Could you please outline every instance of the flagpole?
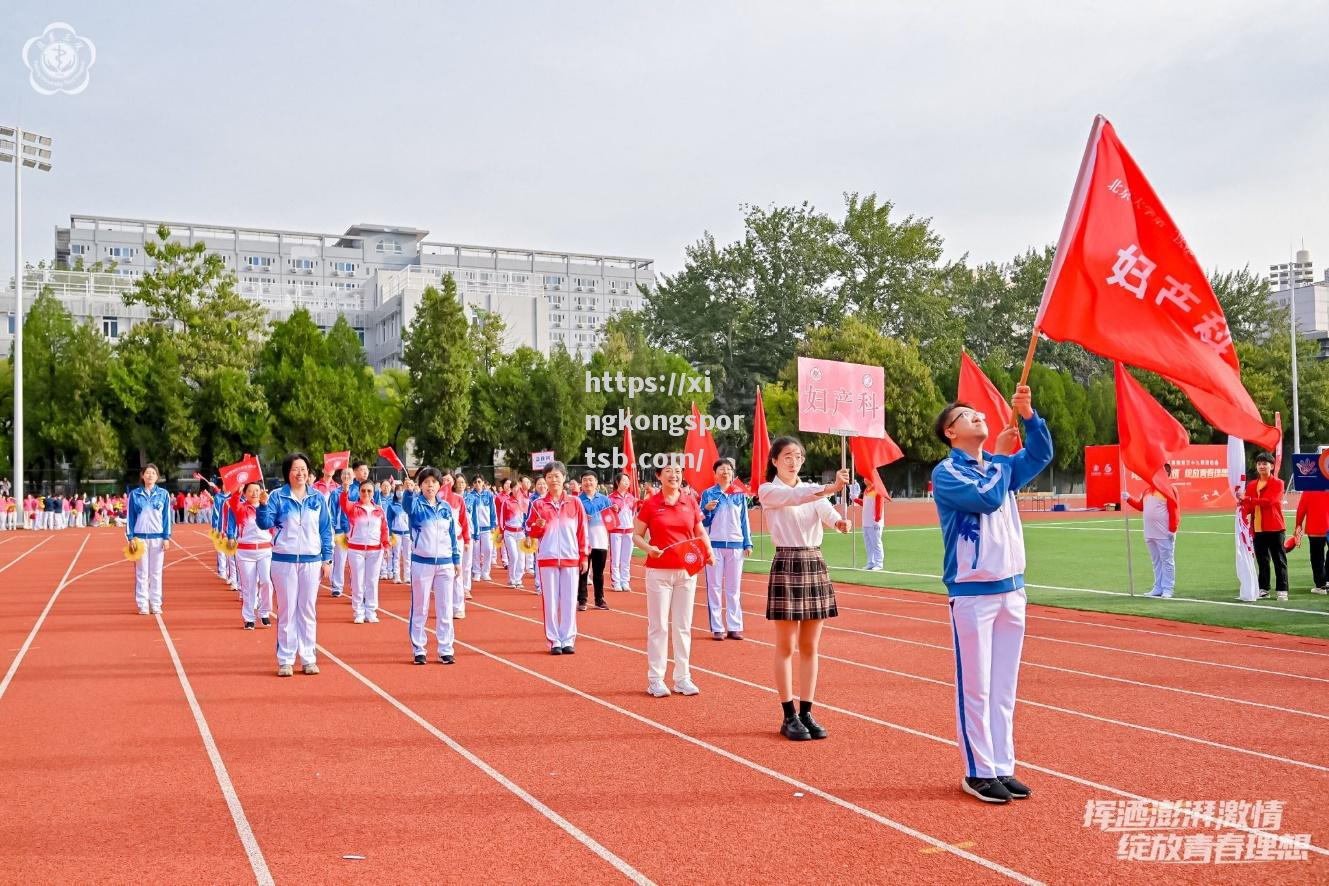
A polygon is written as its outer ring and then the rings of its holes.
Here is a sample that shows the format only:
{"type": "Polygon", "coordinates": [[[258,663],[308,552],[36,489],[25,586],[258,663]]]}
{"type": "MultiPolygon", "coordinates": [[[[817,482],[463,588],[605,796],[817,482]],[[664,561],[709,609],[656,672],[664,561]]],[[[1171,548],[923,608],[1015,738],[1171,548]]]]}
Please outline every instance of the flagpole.
{"type": "MultiPolygon", "coordinates": [[[[1123,515],[1126,540],[1126,552],[1128,575],[1128,588],[1130,596],[1134,596],[1133,562],[1129,520],[1129,507],[1124,500],[1120,504],[1123,515]]],[[[1128,493],[1126,487],[1128,476],[1119,444],[1119,460],[1122,491],[1128,493]]]]}
{"type": "MultiPolygon", "coordinates": [[[[1296,266],[1294,249],[1289,266],[1289,296],[1291,364],[1292,417],[1293,427],[1293,453],[1300,452],[1299,394],[1297,340],[1297,325],[1295,311],[1296,285],[1296,266]]],[[[1282,446],[1282,440],[1280,440],[1280,450],[1282,446]]]]}
{"type": "MultiPolygon", "coordinates": [[[[850,533],[851,541],[851,564],[853,568],[857,568],[856,560],[857,546],[853,532],[850,533]]],[[[850,459],[851,469],[851,482],[853,477],[857,476],[856,469],[856,461],[851,455],[850,459]]],[[[860,530],[862,526],[861,514],[860,516],[860,530]]],[[[846,501],[846,511],[848,504],[846,501]]],[[[863,491],[866,492],[866,486],[863,491]]]]}

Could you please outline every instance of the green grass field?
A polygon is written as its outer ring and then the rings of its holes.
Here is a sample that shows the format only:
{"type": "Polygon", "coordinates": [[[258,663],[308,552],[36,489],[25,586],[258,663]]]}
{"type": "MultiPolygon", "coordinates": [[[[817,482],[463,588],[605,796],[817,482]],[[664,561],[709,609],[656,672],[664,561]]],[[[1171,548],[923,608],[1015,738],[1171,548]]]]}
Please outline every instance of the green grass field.
{"type": "MultiPolygon", "coordinates": [[[[1142,597],[1152,588],[1152,572],[1138,516],[1130,521],[1136,597],[1126,596],[1128,587],[1125,533],[1122,520],[1089,520],[1071,513],[1064,521],[1026,521],[1027,589],[1031,603],[1109,613],[1151,616],[1189,622],[1329,639],[1329,596],[1312,595],[1309,558],[1305,543],[1289,554],[1290,600],[1281,604],[1271,599],[1243,605],[1219,605],[1238,602],[1234,562],[1233,517],[1229,514],[1184,514],[1176,545],[1177,596],[1170,600],[1142,597]]],[[[835,579],[862,584],[945,594],[940,578],[942,555],[940,531],[935,527],[888,527],[884,532],[885,572],[863,572],[865,557],[861,536],[852,537],[828,532],[822,549],[835,579]]],[[[768,538],[757,537],[747,571],[766,573],[772,551],[768,538]]]]}

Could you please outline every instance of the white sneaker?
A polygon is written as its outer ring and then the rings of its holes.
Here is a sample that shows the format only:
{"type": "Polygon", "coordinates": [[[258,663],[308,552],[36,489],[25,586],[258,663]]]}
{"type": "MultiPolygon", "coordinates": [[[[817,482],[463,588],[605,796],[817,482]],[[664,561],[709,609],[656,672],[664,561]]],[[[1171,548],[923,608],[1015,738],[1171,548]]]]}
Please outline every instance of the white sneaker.
{"type": "Polygon", "coordinates": [[[353,624],[363,624],[365,621],[365,616],[360,614],[354,615],[353,624]]]}
{"type": "Polygon", "coordinates": [[[455,610],[453,614],[454,619],[463,619],[467,616],[463,610],[455,610]]]}
{"type": "Polygon", "coordinates": [[[1288,593],[1284,591],[1277,593],[1277,601],[1288,601],[1288,593]]]}
{"type": "Polygon", "coordinates": [[[656,682],[648,684],[647,693],[652,696],[658,698],[668,697],[671,693],[662,682],[656,682]]]}
{"type": "Polygon", "coordinates": [[[1312,588],[1310,592],[1313,594],[1322,595],[1329,595],[1329,587],[1318,587],[1316,588],[1312,588]]]}
{"type": "Polygon", "coordinates": [[[464,597],[467,600],[473,600],[473,593],[469,590],[465,592],[464,597]]]}
{"type": "Polygon", "coordinates": [[[150,608],[151,614],[157,615],[162,613],[162,608],[159,606],[150,608]]]}
{"type": "Polygon", "coordinates": [[[379,619],[375,612],[368,612],[365,617],[365,621],[369,623],[379,623],[379,619]]]}
{"type": "Polygon", "coordinates": [[[148,609],[139,609],[138,612],[139,615],[143,615],[145,616],[150,614],[148,609]]]}
{"type": "Polygon", "coordinates": [[[674,692],[678,693],[685,696],[693,696],[699,694],[699,688],[689,679],[685,679],[680,681],[676,681],[674,685],[674,692]]]}

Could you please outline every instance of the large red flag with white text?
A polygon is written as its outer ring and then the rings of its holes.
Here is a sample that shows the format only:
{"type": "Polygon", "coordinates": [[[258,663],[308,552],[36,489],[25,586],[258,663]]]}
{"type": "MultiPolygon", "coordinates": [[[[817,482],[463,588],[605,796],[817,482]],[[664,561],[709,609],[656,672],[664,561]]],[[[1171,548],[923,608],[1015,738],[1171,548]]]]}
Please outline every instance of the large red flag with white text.
{"type": "Polygon", "coordinates": [[[1184,427],[1128,373],[1121,363],[1117,361],[1115,368],[1118,431],[1121,457],[1126,466],[1179,507],[1178,494],[1168,478],[1164,466],[1185,450],[1190,444],[1189,436],[1184,427]]]}
{"type": "MultiPolygon", "coordinates": [[[[1012,424],[1012,408],[995,386],[972,358],[962,350],[957,397],[957,401],[966,403],[985,414],[989,432],[982,448],[990,454],[995,454],[997,436],[1002,429],[1012,424]]],[[[1023,446],[1017,442],[1016,452],[1023,446]]]]}
{"type": "Polygon", "coordinates": [[[1052,339],[1076,342],[1101,356],[1158,373],[1182,389],[1205,418],[1218,429],[1272,449],[1278,442],[1278,430],[1266,424],[1240,379],[1240,367],[1222,309],[1198,261],[1158,197],[1105,118],[1095,120],[1036,321],[1037,327],[1052,339]]]}

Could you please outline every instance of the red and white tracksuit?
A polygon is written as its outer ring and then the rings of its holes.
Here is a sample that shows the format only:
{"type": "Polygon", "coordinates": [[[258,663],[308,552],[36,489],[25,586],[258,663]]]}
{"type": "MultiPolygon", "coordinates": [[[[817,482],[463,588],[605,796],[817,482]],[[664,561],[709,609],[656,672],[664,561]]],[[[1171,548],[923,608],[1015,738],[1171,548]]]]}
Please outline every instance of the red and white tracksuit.
{"type": "Polygon", "coordinates": [[[538,539],[537,566],[539,570],[547,641],[551,647],[574,646],[576,638],[576,606],[580,565],[589,557],[588,522],[584,508],[578,498],[565,490],[561,499],[556,501],[549,496],[542,497],[532,505],[526,524],[526,533],[538,539]]]}
{"type": "Polygon", "coordinates": [[[247,623],[254,623],[260,618],[270,618],[272,612],[273,588],[271,576],[272,534],[270,530],[259,529],[256,522],[256,508],[243,500],[238,490],[231,495],[229,506],[235,517],[237,528],[237,551],[235,557],[241,596],[242,620],[247,623]]]}
{"type": "Polygon", "coordinates": [[[521,543],[525,536],[525,521],[529,507],[528,497],[520,492],[502,497],[499,507],[499,523],[503,530],[504,551],[509,575],[509,584],[519,586],[525,574],[525,553],[520,550],[521,543]]]}
{"type": "Polygon", "coordinates": [[[615,491],[608,496],[618,521],[618,528],[609,530],[611,586],[616,590],[628,590],[630,586],[631,561],[633,554],[632,536],[638,499],[630,493],[622,493],[615,491]]]}
{"type": "Polygon", "coordinates": [[[347,537],[347,551],[350,570],[352,606],[356,618],[375,617],[378,604],[380,563],[385,551],[390,548],[388,520],[382,506],[372,503],[351,502],[347,490],[343,489],[340,499],[340,505],[349,522],[350,527],[347,537]]]}
{"type": "Polygon", "coordinates": [[[465,601],[470,595],[471,585],[470,560],[473,549],[469,520],[462,496],[456,493],[449,493],[440,495],[449,505],[457,522],[458,545],[461,551],[462,577],[453,581],[452,603],[454,615],[465,616],[465,601]]]}

